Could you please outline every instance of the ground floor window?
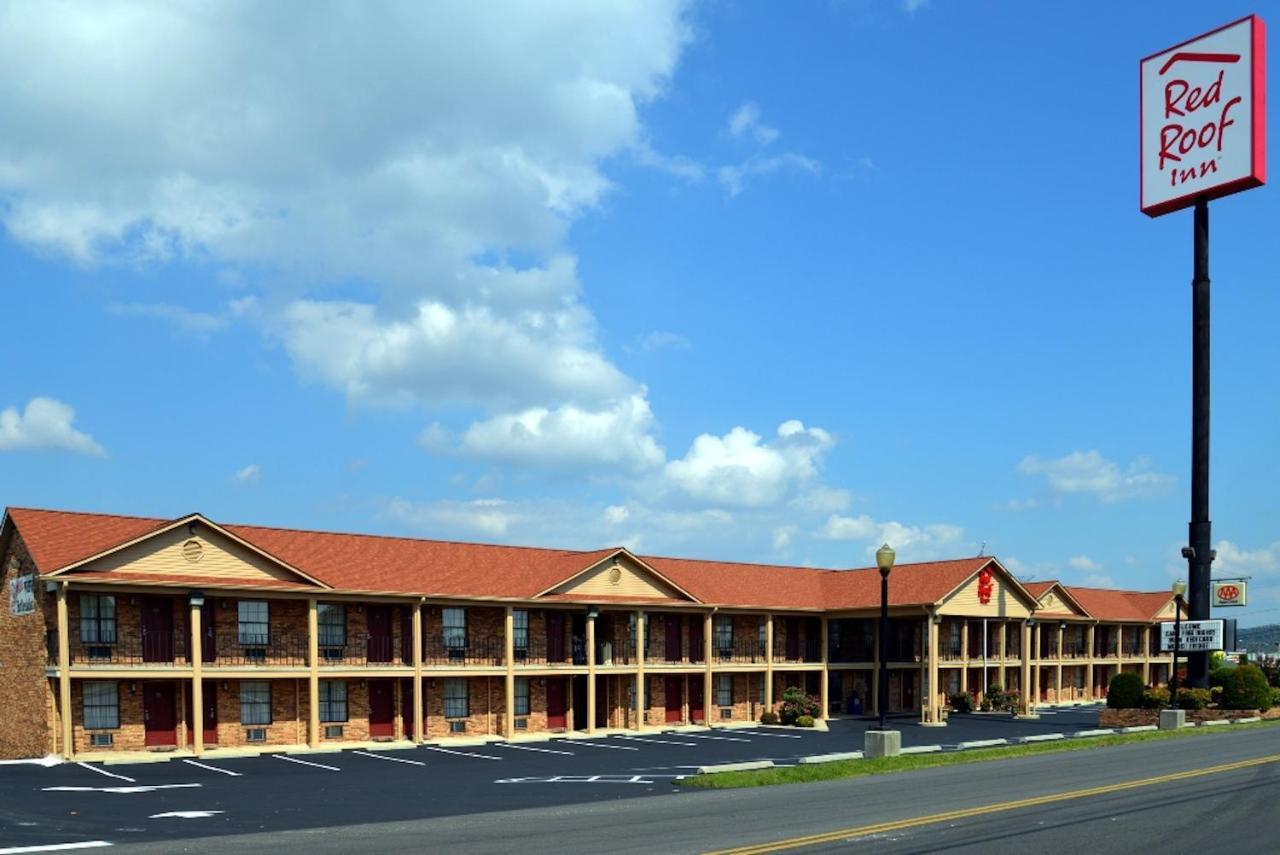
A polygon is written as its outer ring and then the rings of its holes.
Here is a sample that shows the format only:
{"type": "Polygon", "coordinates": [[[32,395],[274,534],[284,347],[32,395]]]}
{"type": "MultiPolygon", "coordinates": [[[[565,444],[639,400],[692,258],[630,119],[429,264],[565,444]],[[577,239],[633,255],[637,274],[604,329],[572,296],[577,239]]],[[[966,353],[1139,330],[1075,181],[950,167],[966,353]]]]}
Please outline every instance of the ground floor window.
{"type": "Polygon", "coordinates": [[[515,678],[514,714],[518,716],[530,715],[530,703],[529,678],[515,678]]]}
{"type": "Polygon", "coordinates": [[[84,682],[83,687],[83,703],[84,725],[86,729],[115,729],[120,727],[119,717],[118,684],[114,682],[84,682]]]}
{"type": "Polygon", "coordinates": [[[733,675],[723,674],[717,675],[716,690],[716,702],[718,706],[733,706],[733,675]]]}
{"type": "Polygon", "coordinates": [[[321,722],[344,722],[348,721],[347,686],[346,682],[341,680],[320,680],[319,685],[320,700],[319,709],[321,722]]]}
{"type": "Polygon", "coordinates": [[[240,708],[241,724],[246,725],[267,725],[272,723],[271,692],[270,683],[266,681],[245,681],[240,683],[240,708]]]}
{"type": "Polygon", "coordinates": [[[466,718],[469,714],[469,687],[467,679],[455,678],[449,678],[444,681],[444,709],[446,718],[466,718]]]}

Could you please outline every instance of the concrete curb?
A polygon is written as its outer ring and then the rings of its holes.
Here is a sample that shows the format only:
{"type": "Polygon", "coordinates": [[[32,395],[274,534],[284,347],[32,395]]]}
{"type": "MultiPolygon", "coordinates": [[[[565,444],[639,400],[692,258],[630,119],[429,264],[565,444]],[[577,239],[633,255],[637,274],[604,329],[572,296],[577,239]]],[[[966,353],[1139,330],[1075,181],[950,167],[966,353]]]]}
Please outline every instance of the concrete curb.
{"type": "Polygon", "coordinates": [[[1228,725],[1232,723],[1231,721],[1224,719],[1217,720],[1208,720],[1200,722],[1198,726],[1203,727],[1207,727],[1228,725]]]}
{"type": "Polygon", "coordinates": [[[1128,733],[1147,732],[1158,731],[1159,729],[1158,725],[1140,725],[1136,726],[1132,726],[1122,727],[1117,730],[1118,733],[1128,733]]]}
{"type": "Polygon", "coordinates": [[[905,747],[900,750],[900,755],[935,753],[942,751],[942,745],[926,745],[922,746],[917,746],[905,747]]]}
{"type": "Polygon", "coordinates": [[[956,747],[962,750],[1009,745],[1009,740],[1004,738],[995,739],[977,740],[962,742],[958,743],[956,747]]]}
{"type": "Polygon", "coordinates": [[[1107,729],[1094,729],[1077,731],[1069,735],[1072,738],[1088,738],[1113,735],[1117,732],[1113,729],[1107,729]]]}
{"type": "Polygon", "coordinates": [[[1261,722],[1262,718],[1259,716],[1255,716],[1251,717],[1248,717],[1231,720],[1231,724],[1244,724],[1261,722]]]}
{"type": "Polygon", "coordinates": [[[1041,734],[1018,737],[1014,738],[1017,744],[1029,744],[1053,741],[1059,741],[1066,738],[1065,734],[1061,733],[1049,733],[1047,734],[1041,734]]]}
{"type": "Polygon", "coordinates": [[[714,774],[741,771],[750,771],[774,768],[774,762],[767,761],[755,761],[719,764],[698,767],[696,771],[700,774],[714,774]]]}
{"type": "Polygon", "coordinates": [[[863,759],[863,752],[857,751],[853,752],[834,753],[818,755],[812,755],[799,758],[798,763],[806,765],[851,760],[863,759]]]}

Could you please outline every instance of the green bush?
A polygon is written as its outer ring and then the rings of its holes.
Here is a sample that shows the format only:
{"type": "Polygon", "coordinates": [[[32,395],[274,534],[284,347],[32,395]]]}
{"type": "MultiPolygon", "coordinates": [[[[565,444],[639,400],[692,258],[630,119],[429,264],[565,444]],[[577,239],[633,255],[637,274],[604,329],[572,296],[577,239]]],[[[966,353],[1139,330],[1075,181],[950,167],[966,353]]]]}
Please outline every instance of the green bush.
{"type": "Polygon", "coordinates": [[[816,717],[821,714],[821,703],[819,699],[807,694],[798,687],[788,687],[782,694],[781,723],[785,725],[794,725],[799,717],[804,716],[816,717]]]}
{"type": "Polygon", "coordinates": [[[779,717],[777,713],[772,711],[766,711],[761,716],[761,724],[766,725],[777,725],[779,722],[779,717]]]}
{"type": "Polygon", "coordinates": [[[1168,707],[1170,698],[1169,690],[1164,687],[1154,687],[1144,691],[1142,697],[1142,706],[1146,709],[1164,709],[1168,707]]]}
{"type": "Polygon", "coordinates": [[[1280,708],[1280,687],[1272,687],[1271,692],[1270,703],[1272,708],[1280,708]]]}
{"type": "Polygon", "coordinates": [[[1128,709],[1137,708],[1142,705],[1144,686],[1140,675],[1130,672],[1123,672],[1115,675],[1110,682],[1107,694],[1107,707],[1114,709],[1128,709]]]}
{"type": "Polygon", "coordinates": [[[1211,693],[1208,689],[1190,688],[1178,688],[1178,707],[1185,710],[1198,710],[1207,708],[1210,704],[1212,699],[1211,693]]]}
{"type": "Polygon", "coordinates": [[[1241,665],[1228,676],[1223,688],[1221,703],[1227,709],[1240,710],[1269,709],[1271,701],[1271,689],[1262,670],[1254,665],[1241,665]]]}
{"type": "Polygon", "coordinates": [[[813,728],[815,725],[815,720],[813,716],[807,715],[800,715],[795,722],[795,726],[803,728],[813,728]]]}
{"type": "Polygon", "coordinates": [[[971,713],[973,710],[973,699],[967,692],[957,692],[948,696],[947,700],[950,707],[955,713],[971,713]]]}
{"type": "Polygon", "coordinates": [[[1210,673],[1209,678],[1210,687],[1224,687],[1228,679],[1237,669],[1233,666],[1224,666],[1215,667],[1210,673]]]}
{"type": "Polygon", "coordinates": [[[1269,660],[1260,666],[1267,678],[1269,683],[1272,687],[1280,688],[1280,661],[1274,660],[1269,660]]]}

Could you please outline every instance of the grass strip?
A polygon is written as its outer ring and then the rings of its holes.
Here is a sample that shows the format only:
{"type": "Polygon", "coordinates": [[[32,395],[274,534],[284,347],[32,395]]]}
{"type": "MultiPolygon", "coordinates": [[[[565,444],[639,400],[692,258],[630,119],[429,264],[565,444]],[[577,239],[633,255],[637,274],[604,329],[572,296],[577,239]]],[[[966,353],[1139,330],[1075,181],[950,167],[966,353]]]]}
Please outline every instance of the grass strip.
{"type": "Polygon", "coordinates": [[[1280,726],[1280,719],[1223,728],[1187,728],[1177,731],[1157,731],[1024,744],[1004,747],[933,754],[902,755],[888,758],[849,760],[755,771],[735,772],[692,776],[677,781],[684,787],[716,789],[742,788],[825,781],[869,775],[886,774],[928,768],[998,760],[1024,756],[1092,749],[1143,742],[1240,732],[1246,730],[1280,726]]]}

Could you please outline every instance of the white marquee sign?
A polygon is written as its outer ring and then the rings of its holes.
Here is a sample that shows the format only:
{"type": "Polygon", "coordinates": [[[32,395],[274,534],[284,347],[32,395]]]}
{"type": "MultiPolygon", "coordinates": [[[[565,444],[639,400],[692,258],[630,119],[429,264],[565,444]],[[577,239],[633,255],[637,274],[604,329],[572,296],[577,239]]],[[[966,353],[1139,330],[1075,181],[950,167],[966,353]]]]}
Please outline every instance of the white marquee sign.
{"type": "MultiPolygon", "coordinates": [[[[1180,621],[1181,636],[1179,643],[1179,653],[1207,652],[1222,650],[1224,646],[1224,632],[1223,620],[1180,621]]],[[[1174,648],[1175,622],[1166,622],[1161,625],[1161,651],[1172,652],[1174,648]]]]}
{"type": "Polygon", "coordinates": [[[1252,15],[1140,61],[1140,210],[1153,217],[1187,207],[1200,198],[1212,199],[1261,185],[1265,182],[1265,30],[1261,19],[1252,15]]]}

